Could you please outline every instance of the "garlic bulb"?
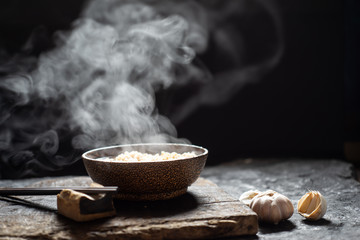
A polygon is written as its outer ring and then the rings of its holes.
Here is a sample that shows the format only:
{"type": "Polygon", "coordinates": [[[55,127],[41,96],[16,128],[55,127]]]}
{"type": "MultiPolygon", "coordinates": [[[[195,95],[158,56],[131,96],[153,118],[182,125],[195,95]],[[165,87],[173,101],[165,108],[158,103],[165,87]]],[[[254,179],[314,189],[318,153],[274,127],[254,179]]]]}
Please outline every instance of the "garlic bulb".
{"type": "Polygon", "coordinates": [[[317,220],[323,217],[326,212],[327,208],[327,203],[324,197],[317,191],[311,191],[307,193],[299,200],[297,205],[298,213],[306,218],[306,219],[311,220],[317,220]]]}
{"type": "Polygon", "coordinates": [[[256,190],[251,190],[246,192],[245,192],[240,196],[239,200],[245,204],[245,205],[250,206],[250,204],[253,198],[257,195],[261,193],[260,191],[256,190]]]}
{"type": "Polygon", "coordinates": [[[257,213],[259,220],[272,223],[277,224],[282,220],[290,218],[294,212],[294,208],[292,202],[285,196],[272,190],[268,190],[264,192],[256,195],[252,200],[250,204],[250,208],[257,213]]]}

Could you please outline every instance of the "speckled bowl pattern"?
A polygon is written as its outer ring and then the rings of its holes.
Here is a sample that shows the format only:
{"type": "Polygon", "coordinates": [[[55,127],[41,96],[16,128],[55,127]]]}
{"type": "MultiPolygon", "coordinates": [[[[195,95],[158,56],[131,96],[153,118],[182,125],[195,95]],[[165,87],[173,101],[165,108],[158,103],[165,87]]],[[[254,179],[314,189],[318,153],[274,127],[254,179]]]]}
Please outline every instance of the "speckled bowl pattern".
{"type": "Polygon", "coordinates": [[[158,144],[138,144],[122,145],[100,148],[85,152],[82,156],[84,164],[89,175],[94,182],[107,186],[119,186],[119,192],[115,197],[122,200],[147,201],[170,199],[186,193],[188,186],[195,182],[199,176],[205,165],[208,154],[208,150],[199,146],[184,144],[171,144],[162,143],[158,144]],[[106,157],[115,157],[125,151],[136,151],[153,154],[160,153],[161,151],[182,153],[187,152],[194,152],[197,156],[189,158],[173,160],[163,160],[148,162],[134,162],[106,161],[99,159],[106,157]]]}

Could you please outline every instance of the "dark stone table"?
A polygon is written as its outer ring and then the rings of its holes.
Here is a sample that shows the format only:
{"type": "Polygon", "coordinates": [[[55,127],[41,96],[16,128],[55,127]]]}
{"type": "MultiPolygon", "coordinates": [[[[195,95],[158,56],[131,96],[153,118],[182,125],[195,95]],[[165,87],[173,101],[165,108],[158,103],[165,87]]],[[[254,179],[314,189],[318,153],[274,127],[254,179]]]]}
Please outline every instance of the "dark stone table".
{"type": "Polygon", "coordinates": [[[276,226],[267,224],[260,224],[257,236],[260,239],[360,239],[360,183],[355,179],[353,166],[348,163],[336,160],[307,160],[289,159],[285,160],[271,159],[262,160],[246,159],[215,167],[209,167],[204,171],[202,176],[212,181],[222,188],[228,193],[235,198],[239,198],[242,192],[253,189],[263,190],[272,189],[285,195],[291,199],[295,209],[295,213],[289,220],[281,222],[276,226]],[[315,222],[311,222],[306,220],[296,212],[297,201],[309,190],[318,190],[324,195],[327,201],[328,207],[327,211],[323,219],[315,222]]]}
{"type": "MultiPolygon", "coordinates": [[[[278,225],[264,224],[260,223],[257,235],[231,238],[232,239],[360,239],[360,183],[354,179],[354,170],[351,164],[337,160],[264,159],[246,159],[212,167],[206,167],[202,173],[202,177],[212,181],[224,190],[231,196],[236,199],[244,192],[248,190],[255,189],[262,191],[272,189],[285,195],[291,199],[295,209],[294,215],[288,220],[280,222],[278,225]],[[296,211],[296,205],[301,196],[305,194],[309,190],[318,190],[324,195],[328,203],[328,209],[323,219],[315,222],[309,222],[299,215],[296,211]]],[[[15,180],[0,180],[0,186],[23,186],[25,180],[28,185],[40,180],[39,179],[15,180]]]]}

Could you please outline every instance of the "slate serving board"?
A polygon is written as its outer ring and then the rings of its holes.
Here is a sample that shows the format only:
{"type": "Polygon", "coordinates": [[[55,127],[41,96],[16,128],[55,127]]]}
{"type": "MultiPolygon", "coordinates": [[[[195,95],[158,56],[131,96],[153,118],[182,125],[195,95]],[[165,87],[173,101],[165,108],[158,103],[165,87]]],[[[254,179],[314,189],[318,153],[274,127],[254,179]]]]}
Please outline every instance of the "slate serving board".
{"type": "MultiPolygon", "coordinates": [[[[154,202],[132,202],[115,200],[114,204],[117,211],[117,216],[79,224],[56,213],[56,196],[19,196],[15,198],[0,197],[0,239],[27,239],[31,238],[38,239],[159,239],[201,239],[220,238],[229,236],[252,235],[256,234],[258,230],[257,216],[253,211],[226,193],[212,182],[200,177],[188,190],[186,194],[174,199],[154,202]]],[[[34,186],[88,186],[91,182],[89,177],[62,177],[44,179],[30,185],[34,186]]],[[[26,183],[23,179],[17,186],[26,183]]]]}

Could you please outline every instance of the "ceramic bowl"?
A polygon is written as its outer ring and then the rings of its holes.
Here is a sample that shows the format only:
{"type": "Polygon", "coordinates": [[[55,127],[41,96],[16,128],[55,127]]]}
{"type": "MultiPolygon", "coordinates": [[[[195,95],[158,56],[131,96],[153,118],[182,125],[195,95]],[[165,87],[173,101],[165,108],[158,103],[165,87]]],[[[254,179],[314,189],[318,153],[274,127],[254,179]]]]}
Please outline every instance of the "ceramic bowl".
{"type": "Polygon", "coordinates": [[[85,152],[82,156],[84,164],[89,175],[94,182],[107,186],[119,186],[119,193],[114,197],[124,200],[136,200],[140,201],[153,200],[161,200],[173,198],[186,193],[188,186],[195,182],[199,176],[205,165],[208,154],[208,150],[199,146],[184,144],[169,144],[161,143],[159,144],[138,144],[122,145],[99,148],[85,152]],[[115,161],[105,160],[108,158],[113,158],[126,151],[137,151],[143,153],[156,154],[162,151],[169,152],[176,152],[180,154],[186,152],[194,152],[196,156],[183,159],[171,160],[162,160],[147,162],[131,162],[115,161]]]}

